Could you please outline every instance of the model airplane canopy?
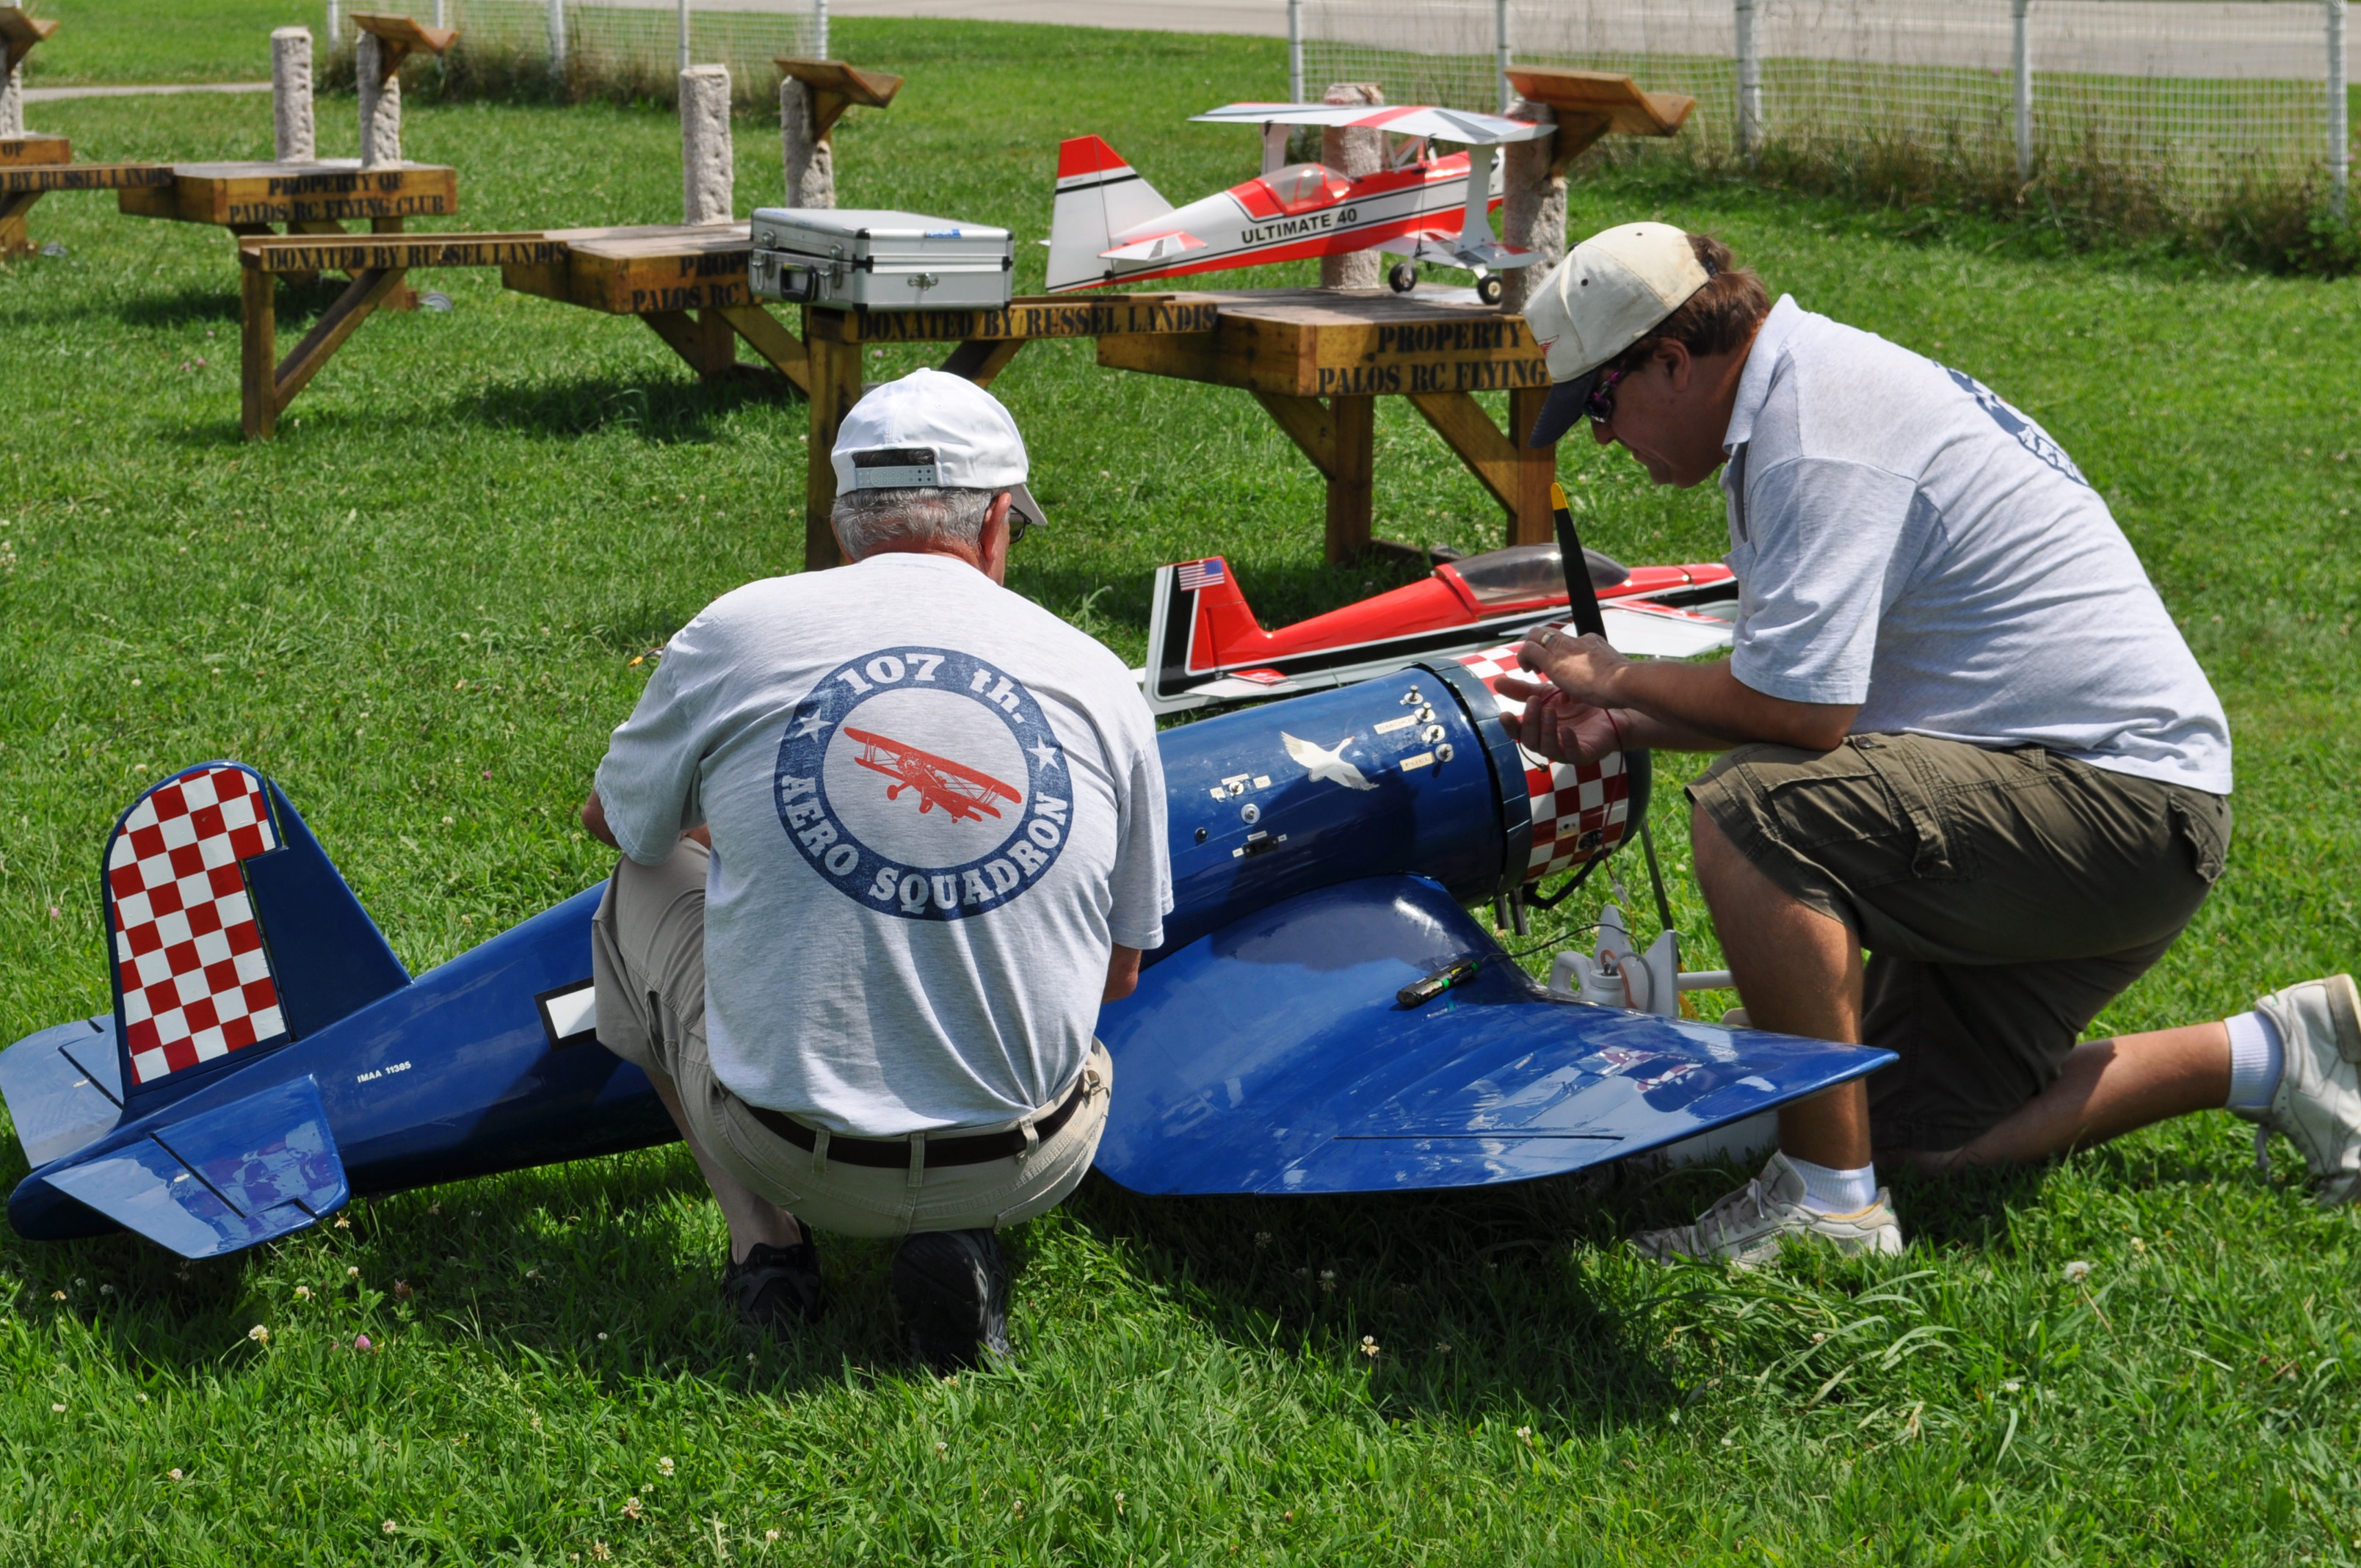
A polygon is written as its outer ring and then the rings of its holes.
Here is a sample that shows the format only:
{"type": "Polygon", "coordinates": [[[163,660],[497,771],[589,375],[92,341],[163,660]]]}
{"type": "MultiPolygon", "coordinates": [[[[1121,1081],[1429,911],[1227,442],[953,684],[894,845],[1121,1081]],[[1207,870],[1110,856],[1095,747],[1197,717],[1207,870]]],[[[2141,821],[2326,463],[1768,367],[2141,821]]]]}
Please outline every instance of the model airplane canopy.
{"type": "Polygon", "coordinates": [[[1471,146],[1491,146],[1537,139],[1554,135],[1555,126],[1500,115],[1426,105],[1351,105],[1235,103],[1191,117],[1195,122],[1245,125],[1278,125],[1379,129],[1392,135],[1471,146]]]}

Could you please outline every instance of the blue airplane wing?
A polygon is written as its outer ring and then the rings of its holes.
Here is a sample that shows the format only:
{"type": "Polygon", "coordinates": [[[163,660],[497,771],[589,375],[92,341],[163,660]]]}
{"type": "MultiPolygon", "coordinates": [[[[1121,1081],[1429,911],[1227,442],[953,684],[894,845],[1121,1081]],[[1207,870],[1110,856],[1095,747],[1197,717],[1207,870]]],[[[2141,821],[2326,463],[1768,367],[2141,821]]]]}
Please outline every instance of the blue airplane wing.
{"type": "Polygon", "coordinates": [[[4,1098],[30,1167],[36,1168],[88,1146],[114,1129],[123,1117],[122,1089],[112,1014],[102,1015],[45,1029],[0,1051],[0,1098],[4,1098]]]}
{"type": "Polygon", "coordinates": [[[302,1229],[347,1201],[350,1190],[315,1080],[307,1075],[161,1127],[156,1133],[81,1164],[43,1173],[47,1183],[125,1226],[189,1259],[234,1251],[302,1229]]]}
{"type": "Polygon", "coordinates": [[[1096,1165],[1122,1186],[1153,1195],[1350,1193],[1485,1185],[1562,1174],[1671,1144],[1869,1072],[1895,1058],[1883,1051],[1557,1001],[1530,979],[1442,887],[1421,877],[1370,877],[1302,894],[1214,930],[1145,971],[1135,995],[1103,1010],[1098,1029],[1115,1061],[1115,1095],[1096,1165]],[[1416,1009],[1398,1003],[1397,990],[1464,956],[1484,959],[1476,979],[1416,1009]]]}

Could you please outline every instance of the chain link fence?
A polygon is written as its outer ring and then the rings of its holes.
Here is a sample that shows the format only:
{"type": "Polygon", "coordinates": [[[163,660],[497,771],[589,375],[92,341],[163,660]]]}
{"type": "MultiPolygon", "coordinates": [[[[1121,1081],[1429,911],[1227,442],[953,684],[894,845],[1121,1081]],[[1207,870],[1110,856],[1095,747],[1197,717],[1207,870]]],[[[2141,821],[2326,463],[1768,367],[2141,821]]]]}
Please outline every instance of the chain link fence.
{"type": "MultiPolygon", "coordinates": [[[[774,102],[779,76],[774,59],[824,55],[827,26],[824,0],[416,0],[410,12],[421,20],[458,28],[461,36],[442,69],[454,86],[467,92],[554,91],[566,97],[673,98],[681,65],[723,63],[731,70],[733,94],[741,104],[774,102]]],[[[370,9],[368,0],[329,0],[325,44],[332,58],[348,66],[357,32],[351,12],[370,9]]]]}
{"type": "Polygon", "coordinates": [[[1839,169],[1906,185],[1911,177],[2014,199],[2038,180],[2104,196],[2118,215],[2187,222],[2251,200],[2336,202],[2349,169],[2351,58],[2339,0],[1301,0],[1306,91],[1337,81],[1378,82],[1391,99],[1490,109],[1503,101],[1496,61],[1502,22],[1516,62],[1613,71],[1634,77],[1643,88],[1693,94],[1699,106],[1681,137],[1664,150],[1716,162],[1744,156],[1839,169]]]}

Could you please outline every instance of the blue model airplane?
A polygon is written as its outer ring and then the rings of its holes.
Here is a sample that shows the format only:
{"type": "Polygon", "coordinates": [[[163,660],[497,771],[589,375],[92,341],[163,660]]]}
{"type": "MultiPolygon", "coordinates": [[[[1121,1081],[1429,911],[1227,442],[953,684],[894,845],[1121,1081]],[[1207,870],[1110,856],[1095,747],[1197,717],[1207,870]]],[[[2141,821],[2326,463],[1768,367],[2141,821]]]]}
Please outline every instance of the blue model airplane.
{"type": "MultiPolygon", "coordinates": [[[[1607,850],[1646,809],[1643,769],[1552,767],[1520,751],[1485,680],[1499,665],[1470,655],[1187,726],[1162,735],[1177,906],[1135,994],[1102,1013],[1099,1031],[1117,1062],[1115,1101],[1097,1163],[1117,1182],[1145,1193],[1341,1193],[1463,1187],[1560,1174],[1672,1144],[1873,1070],[1888,1053],[1584,1004],[1544,992],[1464,908],[1607,850]]],[[[588,890],[416,979],[407,974],[280,789],[245,765],[215,761],[181,772],[145,792],[117,823],[104,856],[104,909],[115,962],[113,1010],[32,1035],[0,1054],[0,1087],[33,1169],[9,1198],[10,1222],[27,1238],[61,1239],[127,1228],[190,1258],[230,1252],[312,1225],[351,1198],[650,1146],[675,1135],[646,1078],[596,1042],[588,890]]]]}

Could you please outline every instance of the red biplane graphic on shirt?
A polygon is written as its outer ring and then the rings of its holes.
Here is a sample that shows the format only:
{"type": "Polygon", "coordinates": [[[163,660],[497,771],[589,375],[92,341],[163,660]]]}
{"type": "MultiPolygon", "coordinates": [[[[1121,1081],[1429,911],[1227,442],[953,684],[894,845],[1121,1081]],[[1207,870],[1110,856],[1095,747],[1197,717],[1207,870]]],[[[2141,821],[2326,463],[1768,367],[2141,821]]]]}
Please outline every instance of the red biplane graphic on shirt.
{"type": "Polygon", "coordinates": [[[994,800],[1020,804],[1021,795],[1015,787],[971,768],[876,733],[848,726],[841,732],[864,747],[857,763],[897,781],[887,788],[887,799],[896,799],[905,788],[917,791],[921,815],[940,807],[955,821],[981,820],[983,816],[1000,817],[994,800]]]}

